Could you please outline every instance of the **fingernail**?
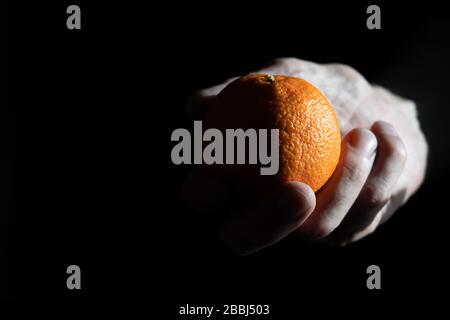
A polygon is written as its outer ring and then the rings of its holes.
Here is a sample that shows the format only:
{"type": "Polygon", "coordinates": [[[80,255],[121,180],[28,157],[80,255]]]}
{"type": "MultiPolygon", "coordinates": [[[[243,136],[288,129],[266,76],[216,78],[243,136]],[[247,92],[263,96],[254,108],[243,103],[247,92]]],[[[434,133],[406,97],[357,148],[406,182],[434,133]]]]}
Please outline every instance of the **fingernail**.
{"type": "Polygon", "coordinates": [[[379,129],[382,133],[387,135],[398,136],[398,134],[396,130],[392,125],[388,123],[383,121],[379,121],[377,124],[379,129]]]}
{"type": "Polygon", "coordinates": [[[355,129],[351,134],[349,141],[350,145],[355,149],[356,149],[359,154],[365,157],[370,158],[376,150],[377,145],[377,141],[375,135],[370,131],[366,129],[355,129]]]}

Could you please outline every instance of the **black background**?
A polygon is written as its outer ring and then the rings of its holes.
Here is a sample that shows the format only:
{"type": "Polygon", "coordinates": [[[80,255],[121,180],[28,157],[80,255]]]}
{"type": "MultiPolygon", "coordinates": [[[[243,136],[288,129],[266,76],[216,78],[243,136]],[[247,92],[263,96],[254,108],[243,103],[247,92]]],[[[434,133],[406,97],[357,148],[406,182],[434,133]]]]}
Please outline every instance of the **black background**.
{"type": "Polygon", "coordinates": [[[366,8],[373,2],[309,2],[303,1],[178,3],[173,5],[76,1],[82,11],[82,30],[67,30],[65,9],[73,2],[60,1],[53,3],[10,3],[8,10],[8,96],[8,218],[3,228],[7,244],[4,269],[8,297],[56,298],[111,297],[169,298],[182,303],[188,300],[225,302],[239,298],[258,300],[284,298],[299,301],[307,297],[372,297],[377,298],[444,297],[448,286],[447,191],[449,148],[447,141],[449,52],[450,19],[443,7],[431,1],[419,6],[408,2],[381,3],[382,30],[366,29],[366,8]],[[318,62],[338,62],[352,65],[367,78],[417,102],[422,125],[430,146],[429,167],[425,184],[388,224],[366,239],[343,249],[301,244],[288,239],[260,253],[245,258],[229,255],[218,242],[216,218],[198,216],[188,208],[180,196],[181,186],[188,168],[172,166],[170,159],[170,134],[174,128],[192,126],[183,111],[184,102],[193,90],[216,84],[226,78],[255,70],[275,57],[293,56],[318,62]],[[66,290],[66,266],[77,263],[82,268],[82,291],[66,290]],[[382,269],[382,291],[366,290],[366,266],[377,263],[382,269]]]}

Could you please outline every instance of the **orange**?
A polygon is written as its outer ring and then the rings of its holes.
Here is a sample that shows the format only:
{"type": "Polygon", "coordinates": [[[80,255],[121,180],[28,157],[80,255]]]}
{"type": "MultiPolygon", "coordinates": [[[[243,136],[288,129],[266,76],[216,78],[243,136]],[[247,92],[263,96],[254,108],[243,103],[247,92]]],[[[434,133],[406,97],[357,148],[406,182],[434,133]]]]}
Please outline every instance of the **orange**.
{"type": "Polygon", "coordinates": [[[259,169],[262,165],[213,165],[213,171],[234,185],[238,190],[247,189],[268,189],[272,190],[277,186],[287,181],[299,181],[307,184],[315,191],[319,190],[329,179],[336,167],[339,160],[341,140],[338,122],[333,109],[324,95],[310,83],[302,79],[287,76],[260,74],[252,74],[242,77],[232,82],[220,92],[214,104],[208,112],[203,122],[206,128],[216,128],[220,130],[241,128],[245,130],[250,128],[259,129],[279,129],[279,172],[274,176],[261,176],[259,169]]]}

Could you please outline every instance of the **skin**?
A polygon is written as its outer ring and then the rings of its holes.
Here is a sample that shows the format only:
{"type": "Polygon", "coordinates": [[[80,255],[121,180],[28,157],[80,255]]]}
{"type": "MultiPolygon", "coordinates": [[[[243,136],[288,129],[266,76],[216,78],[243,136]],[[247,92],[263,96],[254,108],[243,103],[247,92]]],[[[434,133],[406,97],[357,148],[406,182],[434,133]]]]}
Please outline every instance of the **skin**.
{"type": "MultiPolygon", "coordinates": [[[[280,192],[270,199],[264,199],[254,208],[246,209],[233,206],[233,197],[222,182],[194,170],[188,175],[183,190],[184,199],[199,212],[225,213],[220,233],[224,244],[237,254],[246,255],[270,246],[289,235],[304,241],[319,241],[340,246],[357,241],[371,234],[413,195],[422,183],[425,173],[428,147],[418,121],[416,107],[413,102],[397,96],[383,88],[369,84],[362,75],[349,66],[340,64],[319,64],[295,58],[283,58],[256,72],[292,76],[305,79],[318,88],[328,99],[336,112],[341,129],[342,149],[339,164],[329,181],[315,194],[308,185],[300,182],[290,182],[285,184],[280,192]]],[[[217,95],[233,78],[219,85],[198,91],[192,95],[186,107],[188,115],[193,119],[201,119],[217,95]]]]}

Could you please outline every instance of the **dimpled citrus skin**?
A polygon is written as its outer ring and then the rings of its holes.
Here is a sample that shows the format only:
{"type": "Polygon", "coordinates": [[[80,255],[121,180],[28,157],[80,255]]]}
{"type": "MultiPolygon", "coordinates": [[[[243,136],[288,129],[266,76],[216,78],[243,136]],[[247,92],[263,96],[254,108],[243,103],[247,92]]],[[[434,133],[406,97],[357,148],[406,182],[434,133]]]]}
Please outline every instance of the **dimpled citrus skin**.
{"type": "Polygon", "coordinates": [[[279,171],[275,176],[258,177],[260,165],[256,170],[253,166],[220,165],[220,170],[227,178],[239,183],[248,184],[250,179],[255,183],[263,185],[268,182],[273,184],[289,181],[298,181],[306,183],[315,191],[319,190],[329,179],[336,167],[339,160],[341,140],[339,126],[333,109],[323,94],[311,84],[302,79],[284,76],[261,74],[252,74],[242,77],[229,84],[218,96],[215,105],[211,108],[204,121],[206,127],[222,129],[229,128],[279,129],[279,171]]]}

